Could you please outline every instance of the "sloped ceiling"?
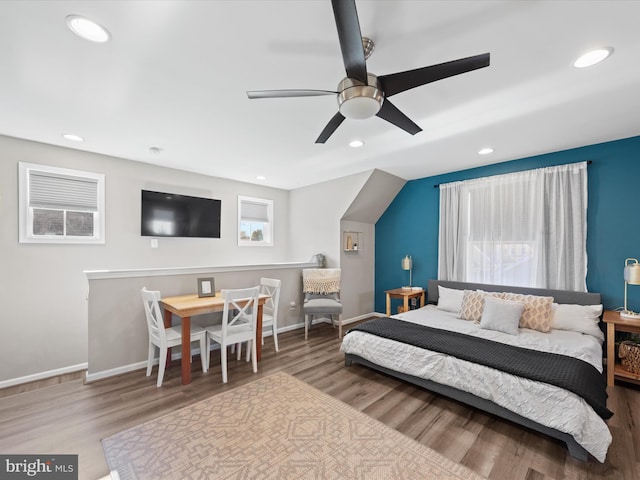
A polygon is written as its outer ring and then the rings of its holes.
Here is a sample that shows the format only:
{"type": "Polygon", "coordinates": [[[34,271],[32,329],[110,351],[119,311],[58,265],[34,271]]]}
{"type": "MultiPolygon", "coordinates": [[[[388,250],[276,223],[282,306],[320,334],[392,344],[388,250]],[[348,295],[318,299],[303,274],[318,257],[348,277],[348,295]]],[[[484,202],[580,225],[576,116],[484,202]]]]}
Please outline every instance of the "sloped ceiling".
{"type": "Polygon", "coordinates": [[[374,170],[369,177],[343,216],[341,220],[375,224],[380,217],[384,212],[404,185],[407,182],[401,178],[379,170],[374,170]]]}

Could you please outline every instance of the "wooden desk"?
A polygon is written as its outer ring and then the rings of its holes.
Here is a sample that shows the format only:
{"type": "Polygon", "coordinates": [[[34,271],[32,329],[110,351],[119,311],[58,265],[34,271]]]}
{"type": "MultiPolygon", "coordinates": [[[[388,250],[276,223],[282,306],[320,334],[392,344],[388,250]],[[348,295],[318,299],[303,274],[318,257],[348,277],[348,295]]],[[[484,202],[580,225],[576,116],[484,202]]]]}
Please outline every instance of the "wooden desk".
{"type": "Polygon", "coordinates": [[[386,315],[389,316],[391,315],[391,298],[403,298],[403,303],[404,311],[408,311],[409,307],[409,298],[415,298],[420,297],[420,306],[424,308],[425,302],[425,290],[421,289],[417,290],[411,289],[396,288],[398,289],[394,289],[385,291],[386,295],[386,315]]]}
{"type": "Polygon", "coordinates": [[[615,332],[617,331],[640,334],[640,319],[628,319],[620,317],[620,312],[616,311],[605,311],[604,316],[604,321],[607,325],[607,386],[613,386],[616,378],[625,381],[640,384],[640,375],[627,371],[619,364],[615,365],[615,332]]]}
{"type": "MultiPolygon", "coordinates": [[[[182,328],[182,356],[181,360],[182,374],[182,384],[185,385],[191,383],[191,371],[190,360],[191,356],[190,329],[191,317],[195,315],[200,315],[224,310],[224,302],[220,292],[216,292],[215,297],[200,297],[196,294],[185,295],[162,298],[159,305],[165,310],[164,319],[165,327],[171,327],[172,313],[181,318],[182,328]]],[[[262,336],[262,318],[263,306],[269,295],[260,294],[257,314],[256,337],[256,345],[257,359],[259,362],[261,358],[262,336]]],[[[201,361],[205,361],[202,356],[205,352],[201,352],[201,361]]]]}

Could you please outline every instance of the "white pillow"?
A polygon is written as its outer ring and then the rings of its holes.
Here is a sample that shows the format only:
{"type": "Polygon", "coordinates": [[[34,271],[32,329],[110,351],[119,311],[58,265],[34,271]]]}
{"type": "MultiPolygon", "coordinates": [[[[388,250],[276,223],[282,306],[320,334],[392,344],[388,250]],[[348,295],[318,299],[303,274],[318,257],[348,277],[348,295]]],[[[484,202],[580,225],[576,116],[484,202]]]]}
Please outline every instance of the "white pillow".
{"type": "Polygon", "coordinates": [[[488,296],[484,300],[484,307],[480,322],[480,327],[486,329],[494,330],[513,335],[517,335],[520,319],[525,307],[524,303],[515,301],[505,300],[488,296]]]}
{"type": "Polygon", "coordinates": [[[458,314],[461,308],[464,294],[464,290],[459,290],[443,287],[439,285],[438,288],[438,295],[439,293],[437,308],[441,310],[452,312],[458,314]]]}
{"type": "Polygon", "coordinates": [[[591,335],[601,340],[604,340],[604,335],[599,326],[600,317],[603,310],[603,305],[590,305],[560,304],[554,303],[552,306],[552,320],[551,325],[552,329],[576,331],[585,334],[591,335]]]}

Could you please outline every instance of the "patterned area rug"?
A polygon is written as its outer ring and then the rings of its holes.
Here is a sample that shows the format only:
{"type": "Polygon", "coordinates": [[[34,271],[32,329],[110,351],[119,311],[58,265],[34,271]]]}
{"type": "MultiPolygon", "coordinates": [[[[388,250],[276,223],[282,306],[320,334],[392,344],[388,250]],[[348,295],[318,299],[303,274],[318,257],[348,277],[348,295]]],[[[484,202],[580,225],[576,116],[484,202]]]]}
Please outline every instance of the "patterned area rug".
{"type": "Polygon", "coordinates": [[[121,480],[208,479],[267,479],[290,480],[357,479],[422,480],[455,479],[478,480],[482,477],[342,402],[321,392],[285,373],[277,373],[210,398],[117,434],[102,441],[108,466],[121,480]]]}

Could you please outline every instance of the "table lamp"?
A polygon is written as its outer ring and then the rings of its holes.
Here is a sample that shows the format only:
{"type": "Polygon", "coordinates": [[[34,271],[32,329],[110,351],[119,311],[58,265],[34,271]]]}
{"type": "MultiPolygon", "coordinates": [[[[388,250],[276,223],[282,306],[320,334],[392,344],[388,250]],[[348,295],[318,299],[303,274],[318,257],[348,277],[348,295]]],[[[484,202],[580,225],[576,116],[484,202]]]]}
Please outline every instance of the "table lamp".
{"type": "Polygon", "coordinates": [[[409,289],[413,288],[411,287],[412,279],[412,257],[408,255],[406,255],[402,258],[401,263],[401,268],[406,271],[408,270],[409,272],[409,286],[403,288],[409,289]]]}
{"type": "Polygon", "coordinates": [[[640,285],[640,265],[637,259],[633,258],[628,258],[625,260],[624,275],[625,286],[624,293],[624,310],[620,314],[621,318],[640,319],[640,314],[629,310],[627,306],[627,284],[640,285]]]}

